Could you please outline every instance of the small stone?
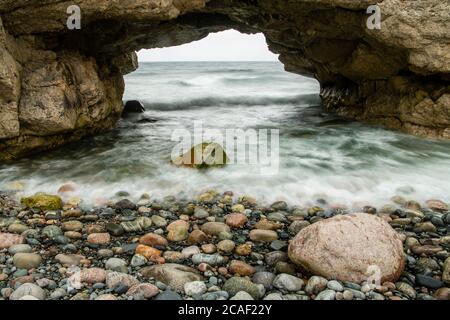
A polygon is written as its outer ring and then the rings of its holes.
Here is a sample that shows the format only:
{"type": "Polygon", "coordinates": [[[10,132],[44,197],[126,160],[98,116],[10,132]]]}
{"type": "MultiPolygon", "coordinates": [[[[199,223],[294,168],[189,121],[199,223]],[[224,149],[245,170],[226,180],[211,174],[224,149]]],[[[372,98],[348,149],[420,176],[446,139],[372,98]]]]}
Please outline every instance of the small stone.
{"type": "Polygon", "coordinates": [[[87,269],[83,269],[79,274],[81,282],[90,284],[101,283],[105,282],[106,276],[106,272],[104,269],[98,268],[89,268],[87,269]]]}
{"type": "Polygon", "coordinates": [[[148,283],[140,283],[142,284],[137,284],[130,287],[126,294],[129,296],[138,295],[142,295],[145,299],[149,299],[159,294],[159,289],[155,285],[148,283]]]}
{"type": "Polygon", "coordinates": [[[236,204],[231,207],[232,212],[238,213],[242,213],[246,210],[245,209],[244,205],[240,204],[236,204]]]}
{"type": "Polygon", "coordinates": [[[217,248],[220,252],[227,253],[227,254],[232,253],[235,247],[235,243],[231,240],[222,240],[217,244],[217,248]]]}
{"type": "Polygon", "coordinates": [[[275,274],[271,273],[272,272],[260,271],[262,272],[258,272],[253,275],[252,280],[255,284],[261,284],[266,288],[264,289],[269,290],[272,288],[272,284],[275,278],[275,274]]]}
{"type": "Polygon", "coordinates": [[[450,257],[448,257],[445,261],[443,266],[442,279],[445,283],[450,284],[450,257]]]}
{"type": "Polygon", "coordinates": [[[220,236],[218,235],[222,232],[230,232],[230,227],[224,223],[220,222],[207,222],[201,226],[201,229],[205,234],[213,236],[220,236]]]}
{"type": "Polygon", "coordinates": [[[278,211],[282,211],[287,210],[287,203],[284,201],[278,201],[274,203],[271,206],[272,209],[278,211]]]}
{"type": "Polygon", "coordinates": [[[216,252],[217,250],[216,246],[213,244],[205,244],[201,246],[201,248],[204,253],[211,254],[216,252]]]}
{"type": "Polygon", "coordinates": [[[92,244],[101,245],[109,244],[111,239],[110,234],[108,233],[91,233],[87,238],[88,243],[92,244]]]}
{"type": "Polygon", "coordinates": [[[9,300],[20,300],[25,297],[29,296],[33,297],[38,300],[45,300],[46,296],[46,294],[44,290],[35,284],[31,283],[26,283],[21,285],[10,295],[9,300]]]}
{"type": "Polygon", "coordinates": [[[152,220],[150,218],[146,217],[139,217],[132,221],[124,222],[120,224],[125,231],[129,233],[146,231],[146,230],[150,228],[152,224],[152,220]]]}
{"type": "Polygon", "coordinates": [[[122,199],[114,204],[114,207],[117,209],[124,210],[128,209],[129,210],[133,210],[137,207],[136,206],[134,203],[127,199],[122,199]]]}
{"type": "Polygon", "coordinates": [[[265,230],[255,229],[250,232],[249,236],[252,241],[259,242],[271,242],[278,239],[278,235],[277,232],[270,230],[265,230]]]}
{"type": "Polygon", "coordinates": [[[20,269],[25,269],[27,270],[36,268],[41,264],[42,260],[41,256],[37,254],[33,253],[18,253],[14,255],[13,260],[14,266],[20,269]]]}
{"type": "Polygon", "coordinates": [[[202,263],[205,263],[212,266],[217,266],[225,264],[227,260],[228,259],[218,254],[205,254],[199,253],[201,254],[196,254],[192,256],[192,260],[194,264],[198,265],[202,263]]]}
{"type": "Polygon", "coordinates": [[[164,283],[174,290],[180,291],[180,292],[184,290],[184,285],[189,282],[196,281],[202,281],[203,277],[194,269],[180,264],[166,263],[168,264],[157,265],[146,267],[140,270],[140,273],[146,278],[153,278],[160,282],[164,283]]]}
{"type": "Polygon", "coordinates": [[[111,301],[118,300],[114,295],[110,294],[103,294],[101,295],[100,295],[96,298],[94,299],[97,301],[111,301]]]}
{"type": "Polygon", "coordinates": [[[203,231],[199,230],[193,230],[189,235],[187,240],[189,244],[199,244],[207,241],[208,239],[208,237],[203,231]]]}
{"type": "Polygon", "coordinates": [[[153,215],[151,218],[153,224],[157,227],[165,227],[167,224],[167,220],[164,218],[158,215],[153,215]]]}
{"type": "Polygon", "coordinates": [[[105,264],[105,269],[110,270],[116,271],[122,273],[128,273],[127,262],[122,259],[118,258],[109,258],[105,264]]]}
{"type": "Polygon", "coordinates": [[[449,208],[447,204],[442,201],[432,199],[434,200],[430,200],[426,201],[427,207],[434,211],[443,212],[449,211],[449,208]]]}
{"type": "Polygon", "coordinates": [[[255,300],[250,294],[244,291],[239,291],[241,292],[236,293],[236,295],[235,295],[228,300],[237,300],[241,301],[250,300],[255,300]]]}
{"type": "Polygon", "coordinates": [[[13,255],[17,253],[30,253],[32,250],[31,246],[27,244],[16,244],[9,247],[8,252],[12,255],[13,255]]]}
{"type": "Polygon", "coordinates": [[[434,296],[437,300],[450,300],[450,288],[446,287],[444,287],[435,291],[434,296]]]}
{"type": "Polygon", "coordinates": [[[186,295],[191,296],[196,296],[201,295],[207,291],[207,288],[205,283],[201,281],[192,281],[194,282],[189,282],[185,284],[184,285],[184,291],[186,295]]]}
{"type": "Polygon", "coordinates": [[[404,282],[397,282],[396,285],[397,290],[401,292],[409,298],[411,299],[415,299],[416,297],[416,292],[413,287],[412,287],[408,284],[404,282]]]}
{"type": "Polygon", "coordinates": [[[353,300],[353,294],[352,292],[348,290],[344,290],[343,295],[343,299],[349,301],[349,300],[353,300]]]}
{"type": "Polygon", "coordinates": [[[20,234],[24,232],[29,229],[27,226],[21,223],[13,223],[8,227],[8,231],[12,233],[20,234]]]}
{"type": "Polygon", "coordinates": [[[22,198],[20,202],[25,207],[29,209],[33,209],[34,208],[42,210],[62,210],[63,203],[60,197],[55,195],[51,195],[43,193],[36,193],[34,196],[22,198]]]}
{"type": "Polygon", "coordinates": [[[108,258],[113,256],[114,254],[114,252],[112,250],[108,249],[102,249],[98,250],[98,253],[97,253],[100,258],[108,258]]]}
{"type": "Polygon", "coordinates": [[[132,267],[139,267],[144,265],[147,264],[148,260],[143,256],[139,254],[134,254],[132,258],[130,263],[132,267]]]}
{"type": "Polygon", "coordinates": [[[43,228],[41,232],[43,236],[48,238],[49,239],[54,239],[58,236],[59,236],[63,235],[63,231],[57,226],[51,225],[43,228]]]}
{"type": "Polygon", "coordinates": [[[282,228],[282,224],[278,222],[270,221],[266,219],[262,219],[258,221],[254,226],[255,229],[270,230],[277,230],[281,228],[282,228]]]}
{"type": "Polygon", "coordinates": [[[20,235],[13,234],[9,233],[1,233],[0,231],[0,249],[7,249],[11,246],[17,244],[23,244],[25,241],[24,237],[23,237],[20,235]]]}
{"type": "Polygon", "coordinates": [[[200,249],[196,246],[191,246],[184,248],[181,252],[184,258],[191,258],[193,255],[201,253],[200,249]]]}
{"type": "Polygon", "coordinates": [[[114,236],[118,237],[119,236],[123,235],[125,232],[124,228],[121,225],[113,223],[107,223],[105,227],[107,232],[114,236]]]}
{"type": "Polygon", "coordinates": [[[130,288],[135,285],[139,284],[139,281],[133,276],[123,273],[113,271],[106,274],[106,284],[109,289],[115,289],[117,286],[122,285],[122,286],[127,288],[125,292],[130,288]]]}
{"type": "Polygon", "coordinates": [[[332,289],[331,290],[340,292],[344,291],[344,288],[342,284],[337,281],[333,280],[332,280],[327,283],[327,285],[328,289],[332,289]]]}
{"type": "Polygon", "coordinates": [[[321,292],[316,296],[315,300],[335,300],[336,292],[328,289],[321,292]]]}
{"type": "Polygon", "coordinates": [[[304,284],[303,280],[289,274],[282,273],[282,274],[277,275],[273,282],[273,286],[281,290],[292,291],[292,292],[299,291],[301,290],[304,284]]]}
{"type": "Polygon", "coordinates": [[[322,291],[327,287],[328,280],[322,277],[318,276],[312,276],[308,281],[305,290],[308,294],[317,294],[322,291]]]}
{"type": "Polygon", "coordinates": [[[63,222],[62,225],[62,230],[67,231],[81,231],[83,228],[83,223],[77,220],[73,220],[71,221],[63,222]]]}
{"type": "Polygon", "coordinates": [[[249,244],[240,244],[242,245],[238,245],[235,249],[235,253],[239,256],[247,256],[251,254],[252,252],[252,246],[249,244]]]}
{"type": "Polygon", "coordinates": [[[247,292],[248,293],[255,299],[259,299],[262,297],[261,292],[257,285],[251,282],[248,278],[242,277],[232,277],[226,281],[223,287],[223,290],[227,291],[229,295],[233,296],[237,294],[238,292],[243,291],[247,292]]]}
{"type": "Polygon", "coordinates": [[[241,213],[233,213],[226,216],[226,224],[231,227],[234,228],[240,228],[244,227],[248,220],[247,216],[241,213]]]}
{"type": "Polygon", "coordinates": [[[169,290],[166,290],[157,295],[154,299],[155,300],[163,300],[161,301],[167,300],[172,301],[183,300],[181,296],[177,293],[173,291],[169,290]]]}
{"type": "Polygon", "coordinates": [[[55,260],[62,265],[66,267],[75,266],[76,266],[80,265],[81,261],[85,259],[85,257],[81,255],[71,254],[59,254],[55,256],[55,260]]]}
{"type": "Polygon", "coordinates": [[[198,219],[204,219],[208,217],[209,217],[209,212],[200,207],[196,207],[194,210],[194,217],[198,219]]]}
{"type": "Polygon", "coordinates": [[[254,267],[242,261],[236,260],[232,260],[228,269],[233,274],[237,274],[241,276],[249,276],[253,275],[256,271],[254,267]]]}
{"type": "Polygon", "coordinates": [[[159,247],[165,247],[168,245],[168,241],[162,236],[158,235],[154,233],[147,233],[147,234],[143,236],[139,239],[139,243],[142,244],[150,246],[159,247]]]}
{"type": "Polygon", "coordinates": [[[136,248],[136,249],[135,253],[144,256],[147,260],[152,261],[158,261],[158,257],[161,257],[162,253],[161,251],[152,247],[147,246],[143,245],[138,245],[136,248]]]}
{"type": "Polygon", "coordinates": [[[169,232],[167,236],[167,239],[172,242],[176,242],[183,241],[187,239],[189,235],[189,223],[185,221],[181,220],[176,220],[167,226],[167,229],[169,232]]]}

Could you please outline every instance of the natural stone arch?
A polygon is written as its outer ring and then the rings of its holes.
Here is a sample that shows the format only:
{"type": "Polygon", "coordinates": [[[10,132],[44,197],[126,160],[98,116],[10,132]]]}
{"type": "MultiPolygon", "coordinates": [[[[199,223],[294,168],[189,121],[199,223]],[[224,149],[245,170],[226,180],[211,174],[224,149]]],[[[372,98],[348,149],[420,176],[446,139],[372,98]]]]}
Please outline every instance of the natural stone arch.
{"type": "Polygon", "coordinates": [[[210,33],[233,28],[246,33],[263,32],[271,51],[280,54],[280,59],[288,71],[316,77],[321,84],[321,95],[327,108],[343,115],[419,135],[450,138],[450,4],[437,0],[419,0],[415,1],[385,0],[379,3],[382,13],[382,30],[370,30],[366,27],[367,7],[377,1],[370,0],[135,0],[78,0],[72,1],[50,0],[0,0],[0,160],[12,159],[28,153],[46,149],[112,128],[119,118],[122,110],[123,75],[137,68],[135,51],[144,48],[173,46],[201,39],[210,33]],[[72,32],[66,28],[67,7],[74,4],[80,5],[82,14],[82,30],[72,32]]]}

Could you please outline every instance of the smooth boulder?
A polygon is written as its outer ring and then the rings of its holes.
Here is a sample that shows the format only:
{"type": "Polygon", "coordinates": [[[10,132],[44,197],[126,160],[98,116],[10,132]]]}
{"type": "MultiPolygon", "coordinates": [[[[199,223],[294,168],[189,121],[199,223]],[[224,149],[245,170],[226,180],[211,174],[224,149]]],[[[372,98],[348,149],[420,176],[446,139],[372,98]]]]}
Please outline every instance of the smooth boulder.
{"type": "Polygon", "coordinates": [[[359,283],[366,281],[395,282],[403,272],[405,261],[402,242],[399,235],[387,222],[376,216],[363,213],[341,215],[317,222],[301,230],[290,243],[288,251],[289,257],[294,263],[313,274],[322,276],[326,278],[359,283]]]}

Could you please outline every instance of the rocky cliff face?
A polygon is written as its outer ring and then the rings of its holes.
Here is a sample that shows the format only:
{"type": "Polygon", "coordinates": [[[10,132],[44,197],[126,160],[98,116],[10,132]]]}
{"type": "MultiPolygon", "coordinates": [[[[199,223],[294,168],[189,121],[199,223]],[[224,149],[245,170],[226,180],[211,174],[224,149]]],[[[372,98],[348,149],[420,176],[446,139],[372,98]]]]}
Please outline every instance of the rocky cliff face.
{"type": "Polygon", "coordinates": [[[382,15],[381,29],[369,30],[366,26],[368,6],[377,1],[369,0],[300,0],[296,1],[274,0],[75,0],[71,1],[51,0],[0,0],[0,160],[9,160],[28,153],[46,149],[112,128],[120,116],[122,109],[123,75],[137,68],[135,51],[144,48],[173,46],[201,39],[210,33],[233,28],[245,33],[264,32],[271,50],[279,54],[288,71],[316,77],[322,85],[321,95],[327,108],[343,115],[419,135],[450,139],[450,2],[440,0],[418,0],[414,1],[392,0],[379,1],[382,15]],[[67,8],[76,3],[81,9],[81,30],[68,30],[67,25],[67,8]]]}

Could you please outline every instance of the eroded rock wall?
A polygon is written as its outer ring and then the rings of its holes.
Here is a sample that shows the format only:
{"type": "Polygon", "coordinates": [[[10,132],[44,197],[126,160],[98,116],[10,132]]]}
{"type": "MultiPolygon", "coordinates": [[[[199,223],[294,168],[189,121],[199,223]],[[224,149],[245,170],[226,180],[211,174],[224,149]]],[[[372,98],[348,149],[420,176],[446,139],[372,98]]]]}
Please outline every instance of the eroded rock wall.
{"type": "Polygon", "coordinates": [[[9,160],[28,153],[46,149],[112,128],[119,118],[122,110],[123,75],[137,69],[135,51],[144,48],[167,47],[199,40],[210,33],[233,28],[246,33],[263,32],[272,51],[280,54],[280,59],[289,71],[317,78],[322,85],[321,95],[327,108],[342,115],[423,136],[450,138],[450,2],[438,0],[379,0],[382,16],[381,30],[369,30],[366,26],[368,6],[377,2],[370,0],[300,0],[296,1],[274,0],[113,0],[79,0],[71,1],[49,0],[0,0],[0,132],[0,160],[9,160]],[[82,16],[82,29],[70,31],[67,27],[67,7],[74,4],[80,5],[82,16]]]}

